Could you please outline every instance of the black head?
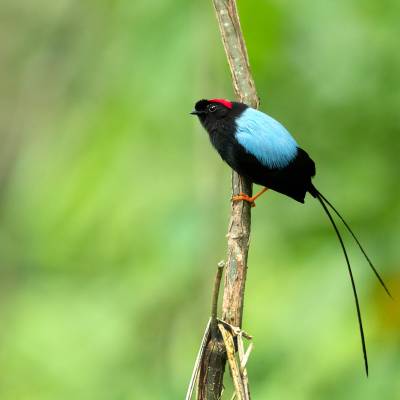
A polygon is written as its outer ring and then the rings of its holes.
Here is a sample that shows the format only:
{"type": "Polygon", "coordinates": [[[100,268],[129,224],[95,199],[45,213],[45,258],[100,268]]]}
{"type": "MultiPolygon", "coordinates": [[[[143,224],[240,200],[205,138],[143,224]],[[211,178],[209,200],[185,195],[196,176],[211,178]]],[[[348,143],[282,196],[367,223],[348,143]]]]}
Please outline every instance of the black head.
{"type": "Polygon", "coordinates": [[[193,115],[197,115],[202,123],[208,125],[218,121],[225,118],[231,114],[233,107],[233,103],[227,100],[221,99],[213,99],[207,100],[203,99],[198,101],[195,105],[194,110],[190,113],[193,115]]]}

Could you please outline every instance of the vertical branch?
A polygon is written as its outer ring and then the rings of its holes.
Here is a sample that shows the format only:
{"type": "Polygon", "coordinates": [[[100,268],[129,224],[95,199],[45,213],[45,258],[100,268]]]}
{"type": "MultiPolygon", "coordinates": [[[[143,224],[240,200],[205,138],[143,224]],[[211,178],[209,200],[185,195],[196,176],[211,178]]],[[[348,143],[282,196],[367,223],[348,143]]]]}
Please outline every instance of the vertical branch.
{"type": "MultiPolygon", "coordinates": [[[[231,216],[227,234],[228,242],[228,252],[224,280],[224,290],[222,306],[222,319],[234,327],[241,327],[243,310],[251,221],[251,206],[246,202],[234,202],[232,206],[231,216]]],[[[235,0],[213,0],[220,31],[232,77],[233,85],[236,96],[241,101],[253,107],[258,108],[259,102],[249,65],[247,52],[241,29],[235,0]]],[[[219,331],[217,336],[214,331],[205,350],[200,371],[198,396],[198,400],[216,400],[220,399],[223,386],[223,378],[227,357],[225,342],[219,331]]],[[[232,194],[235,195],[241,192],[252,195],[252,183],[232,170],[232,194]]],[[[247,388],[241,390],[234,375],[237,399],[250,399],[247,388]]],[[[233,355],[228,353],[232,373],[237,369],[232,369],[234,365],[233,355]]]]}
{"type": "Polygon", "coordinates": [[[259,107],[259,99],[256,90],[254,81],[251,72],[245,43],[241,29],[239,18],[236,5],[236,0],[213,0],[220,31],[230,69],[235,93],[241,101],[255,108],[259,107]]]}
{"type": "MultiPolygon", "coordinates": [[[[220,284],[223,269],[226,264],[222,261],[218,264],[218,268],[214,284],[212,300],[210,324],[209,325],[210,330],[204,353],[201,357],[201,362],[198,366],[198,372],[199,376],[198,383],[198,400],[219,400],[221,394],[223,389],[223,378],[226,360],[226,349],[218,327],[217,312],[220,284]]],[[[186,399],[190,400],[191,393],[188,392],[186,399]]],[[[192,381],[195,376],[195,371],[192,375],[192,381]]]]}
{"type": "MultiPolygon", "coordinates": [[[[228,230],[228,256],[225,275],[225,284],[222,308],[222,319],[231,324],[240,327],[242,322],[245,282],[246,282],[247,260],[249,245],[251,221],[250,205],[246,202],[237,202],[232,205],[231,219],[228,230]]],[[[231,73],[236,96],[242,101],[258,109],[259,101],[250,69],[246,47],[242,33],[235,0],[213,0],[220,31],[231,73]]],[[[251,183],[236,173],[232,171],[232,191],[235,195],[242,192],[252,195],[251,183]]]]}

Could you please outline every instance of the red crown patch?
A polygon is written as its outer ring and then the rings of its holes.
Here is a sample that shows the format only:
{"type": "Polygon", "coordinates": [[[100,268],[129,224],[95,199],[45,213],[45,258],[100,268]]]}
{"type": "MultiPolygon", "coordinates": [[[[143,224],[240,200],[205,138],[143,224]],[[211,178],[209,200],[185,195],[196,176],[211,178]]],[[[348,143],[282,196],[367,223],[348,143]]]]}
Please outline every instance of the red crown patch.
{"type": "Polygon", "coordinates": [[[214,103],[218,103],[221,104],[230,109],[232,109],[233,106],[231,102],[229,101],[228,100],[215,98],[216,99],[211,99],[207,101],[214,103]]]}

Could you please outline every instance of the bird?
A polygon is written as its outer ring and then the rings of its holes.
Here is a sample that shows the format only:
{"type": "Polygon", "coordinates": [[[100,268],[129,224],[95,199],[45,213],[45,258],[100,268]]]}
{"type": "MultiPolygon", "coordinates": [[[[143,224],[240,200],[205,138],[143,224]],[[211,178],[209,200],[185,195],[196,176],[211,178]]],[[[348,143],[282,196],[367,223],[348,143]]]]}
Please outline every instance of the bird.
{"type": "Polygon", "coordinates": [[[190,114],[197,116],[201,124],[207,132],[211,143],[221,157],[233,170],[253,183],[264,186],[258,194],[251,196],[241,193],[232,197],[232,202],[245,201],[255,207],[255,200],[270,189],[304,204],[307,192],[320,203],[330,222],[338,239],[345,259],[354,297],[365,370],[367,377],[369,372],[367,350],[359,300],[350,261],[341,235],[331,212],[340,219],[355,241],[378,280],[388,295],[393,298],[386,285],[355,234],[342,216],[327,198],[311,182],[316,173],[315,164],[306,151],[299,146],[294,138],[282,124],[270,116],[241,102],[231,101],[220,98],[202,99],[196,102],[193,110],[190,114]]]}

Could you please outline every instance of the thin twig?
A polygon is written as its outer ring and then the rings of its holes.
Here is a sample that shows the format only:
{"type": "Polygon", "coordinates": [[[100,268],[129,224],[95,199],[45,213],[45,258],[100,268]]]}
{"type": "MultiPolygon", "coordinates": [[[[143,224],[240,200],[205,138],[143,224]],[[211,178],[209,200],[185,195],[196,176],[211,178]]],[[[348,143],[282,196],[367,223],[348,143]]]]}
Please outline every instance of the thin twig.
{"type": "Polygon", "coordinates": [[[241,371],[245,371],[245,368],[250,355],[252,350],[253,350],[253,343],[250,343],[250,344],[245,353],[242,359],[241,360],[241,371]]]}
{"type": "Polygon", "coordinates": [[[225,261],[219,261],[218,266],[217,273],[215,279],[212,299],[211,316],[211,335],[215,337],[217,334],[217,314],[218,302],[220,286],[221,279],[223,270],[225,265],[225,261]]]}
{"type": "Polygon", "coordinates": [[[223,363],[226,357],[226,350],[220,333],[218,329],[217,322],[218,321],[217,314],[220,284],[223,271],[225,265],[225,261],[219,261],[218,267],[214,283],[214,287],[212,297],[210,333],[201,358],[198,369],[198,373],[199,377],[198,382],[198,400],[208,399],[217,400],[222,396],[223,384],[222,377],[224,372],[225,371],[214,367],[223,363]],[[222,386],[214,386],[215,382],[222,386]]]}
{"type": "Polygon", "coordinates": [[[227,356],[236,393],[238,400],[248,400],[248,396],[247,396],[245,387],[243,382],[241,373],[235,357],[235,346],[232,334],[226,329],[223,324],[218,324],[218,327],[222,335],[226,349],[227,356]]]}
{"type": "Polygon", "coordinates": [[[252,343],[250,343],[249,347],[249,351],[245,353],[244,351],[243,336],[241,331],[237,337],[237,343],[239,358],[240,363],[239,364],[239,371],[241,375],[245,392],[246,398],[247,399],[251,398],[250,397],[249,388],[248,376],[246,367],[245,367],[252,348],[252,343]]]}
{"type": "Polygon", "coordinates": [[[203,358],[204,351],[208,341],[210,334],[211,318],[210,318],[207,324],[201,343],[197,356],[190,381],[185,399],[186,400],[190,400],[192,397],[193,392],[197,378],[199,373],[201,362],[203,358]]]}
{"type": "Polygon", "coordinates": [[[230,329],[233,335],[237,335],[240,334],[244,337],[249,340],[252,340],[253,338],[252,336],[240,328],[232,325],[228,323],[227,322],[217,318],[218,322],[223,324],[226,327],[230,329]]]}

